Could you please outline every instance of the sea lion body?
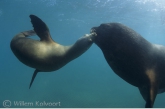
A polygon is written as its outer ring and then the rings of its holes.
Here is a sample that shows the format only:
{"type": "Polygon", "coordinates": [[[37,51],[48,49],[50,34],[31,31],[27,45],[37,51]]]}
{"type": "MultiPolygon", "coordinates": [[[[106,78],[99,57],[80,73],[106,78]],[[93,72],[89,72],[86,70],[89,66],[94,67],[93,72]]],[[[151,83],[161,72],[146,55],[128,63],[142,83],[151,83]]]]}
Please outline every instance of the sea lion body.
{"type": "Polygon", "coordinates": [[[23,32],[16,35],[12,40],[10,44],[11,49],[17,58],[24,64],[28,66],[36,69],[34,72],[29,88],[30,88],[38,72],[48,72],[57,70],[61,68],[69,62],[83,54],[86,50],[88,50],[91,45],[93,44],[93,40],[95,36],[95,34],[94,33],[85,35],[76,41],[76,43],[72,45],[68,46],[64,46],[59,44],[54,41],[53,40],[50,35],[49,30],[47,26],[41,19],[34,15],[30,15],[31,21],[33,25],[34,29],[34,31],[32,30],[23,32]],[[36,34],[39,36],[40,40],[34,40],[27,37],[34,35],[36,34]]]}
{"type": "Polygon", "coordinates": [[[152,44],[145,39],[139,34],[137,33],[133,30],[119,23],[105,23],[107,24],[102,24],[98,27],[93,27],[91,31],[96,32],[97,36],[94,42],[102,51],[107,62],[114,72],[123,79],[129,83],[139,88],[140,91],[143,97],[146,101],[146,107],[152,107],[157,94],[157,93],[161,93],[165,91],[165,47],[161,45],[152,44]]]}
{"type": "Polygon", "coordinates": [[[28,66],[39,70],[43,72],[47,72],[54,71],[59,69],[65,65],[72,60],[76,58],[85,52],[92,44],[93,43],[91,38],[92,36],[87,35],[79,39],[74,45],[68,46],[64,46],[57,43],[53,41],[51,42],[39,41],[31,39],[26,37],[21,33],[17,35],[16,35],[11,42],[11,48],[17,58],[23,63],[28,66]]]}

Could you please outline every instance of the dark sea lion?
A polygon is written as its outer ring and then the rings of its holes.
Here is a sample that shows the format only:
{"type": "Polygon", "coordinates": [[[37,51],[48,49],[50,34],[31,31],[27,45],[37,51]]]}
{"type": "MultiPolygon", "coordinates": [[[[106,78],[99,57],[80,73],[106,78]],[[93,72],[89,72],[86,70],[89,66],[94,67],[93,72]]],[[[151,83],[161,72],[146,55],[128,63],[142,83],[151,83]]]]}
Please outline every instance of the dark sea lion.
{"type": "Polygon", "coordinates": [[[145,99],[146,103],[145,107],[153,107],[154,102],[157,94],[162,93],[165,91],[165,47],[161,45],[153,44],[149,42],[140,35],[133,30],[129,28],[128,27],[118,23],[104,23],[106,24],[102,24],[98,27],[93,27],[90,32],[96,32],[97,35],[94,42],[102,51],[107,62],[114,72],[123,79],[130,84],[139,88],[140,92],[144,99],[145,99]]]}
{"type": "Polygon", "coordinates": [[[94,33],[90,34],[86,34],[86,35],[77,40],[75,44],[68,46],[61,45],[56,42],[53,41],[50,35],[49,30],[47,26],[41,19],[34,15],[30,15],[31,21],[33,25],[34,29],[34,32],[33,30],[22,32],[16,35],[12,40],[10,44],[11,49],[16,57],[24,64],[28,66],[36,69],[34,72],[29,88],[30,88],[38,72],[49,72],[54,71],[59,69],[65,65],[69,62],[83,54],[88,48],[92,45],[95,34],[94,33]],[[41,41],[31,39],[27,37],[30,36],[34,35],[36,34],[39,36],[40,40],[41,41]]]}

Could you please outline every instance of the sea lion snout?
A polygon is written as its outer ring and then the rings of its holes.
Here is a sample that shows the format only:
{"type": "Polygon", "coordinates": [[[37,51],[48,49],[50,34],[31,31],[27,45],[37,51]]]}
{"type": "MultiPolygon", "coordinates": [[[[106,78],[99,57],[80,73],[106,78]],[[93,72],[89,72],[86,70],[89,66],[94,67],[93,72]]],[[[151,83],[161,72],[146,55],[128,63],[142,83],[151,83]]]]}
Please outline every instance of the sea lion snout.
{"type": "Polygon", "coordinates": [[[89,34],[86,34],[79,39],[78,41],[80,41],[84,43],[93,43],[94,40],[97,35],[95,32],[93,32],[89,34]]]}
{"type": "Polygon", "coordinates": [[[90,33],[92,33],[96,32],[96,28],[94,26],[92,29],[91,27],[90,33]]]}

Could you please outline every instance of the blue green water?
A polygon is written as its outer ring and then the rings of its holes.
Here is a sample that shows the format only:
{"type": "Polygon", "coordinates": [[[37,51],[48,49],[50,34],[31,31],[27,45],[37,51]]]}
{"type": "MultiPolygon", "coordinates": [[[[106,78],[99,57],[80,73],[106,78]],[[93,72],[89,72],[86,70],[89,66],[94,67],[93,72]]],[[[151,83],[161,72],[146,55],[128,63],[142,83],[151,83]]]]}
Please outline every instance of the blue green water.
{"type": "MultiPolygon", "coordinates": [[[[77,39],[85,34],[89,33],[90,29],[95,26],[99,26],[101,23],[118,22],[125,24],[139,33],[150,42],[165,45],[165,0],[74,0],[8,0],[0,0],[0,38],[1,36],[0,45],[0,97],[0,107],[3,107],[5,100],[11,100],[11,107],[58,107],[68,108],[75,107],[79,108],[84,107],[92,108],[103,107],[144,107],[145,103],[137,88],[127,83],[116,75],[111,69],[106,62],[100,49],[94,44],[93,44],[89,50],[75,60],[72,61],[58,71],[50,72],[46,73],[42,72],[38,74],[30,90],[28,88],[34,69],[30,68],[19,62],[10,49],[10,42],[14,35],[20,32],[33,29],[28,15],[33,14],[41,18],[49,27],[52,38],[57,42],[64,45],[72,45],[77,39]],[[53,103],[61,103],[56,106],[51,106],[43,105],[42,102],[53,103]],[[15,103],[20,102],[33,103],[32,105],[28,104],[20,106],[15,103]],[[35,103],[40,102],[40,106],[35,103]]],[[[165,107],[165,93],[164,93],[157,96],[154,107],[165,107]]],[[[6,105],[10,105],[9,101],[6,105]]]]}

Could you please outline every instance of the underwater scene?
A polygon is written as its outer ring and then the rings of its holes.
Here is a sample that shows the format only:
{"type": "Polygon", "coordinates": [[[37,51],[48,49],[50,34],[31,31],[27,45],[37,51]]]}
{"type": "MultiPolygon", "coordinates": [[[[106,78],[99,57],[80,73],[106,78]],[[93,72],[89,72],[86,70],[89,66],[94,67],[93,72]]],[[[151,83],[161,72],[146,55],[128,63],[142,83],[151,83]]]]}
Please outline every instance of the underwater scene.
{"type": "MultiPolygon", "coordinates": [[[[34,0],[0,0],[0,56],[1,60],[0,65],[0,108],[8,107],[13,108],[89,108],[145,108],[146,103],[141,94],[138,87],[133,86],[117,75],[108,64],[101,49],[94,43],[88,46],[85,42],[81,42],[80,48],[76,49],[73,47],[74,52],[65,57],[61,60],[58,60],[60,56],[66,54],[64,46],[67,48],[74,44],[87,34],[85,38],[90,34],[91,28],[99,26],[104,23],[120,23],[132,29],[138,33],[149,42],[154,44],[165,45],[165,0],[34,0]],[[43,47],[37,55],[42,56],[43,51],[45,50],[47,54],[52,52],[57,55],[56,60],[58,64],[54,65],[53,68],[48,64],[40,68],[46,71],[38,70],[38,72],[30,88],[29,87],[35,68],[30,67],[21,62],[18,58],[22,59],[30,65],[37,65],[29,60],[29,58],[23,59],[16,50],[15,52],[19,55],[18,57],[13,52],[10,45],[14,36],[21,32],[33,30],[38,34],[27,38],[40,41],[44,35],[37,32],[36,31],[47,34],[37,29],[39,28],[43,29],[43,25],[35,19],[35,15],[46,24],[44,31],[48,32],[49,29],[51,37],[55,43],[62,45],[61,48],[47,51],[43,47]],[[81,50],[83,47],[85,51],[81,50]],[[80,52],[80,55],[76,55],[80,52]],[[74,57],[76,58],[69,58],[74,57]]],[[[158,108],[165,108],[165,93],[157,94],[153,107],[158,108]]],[[[21,49],[24,46],[18,45],[21,49]]],[[[28,45],[31,47],[33,43],[28,45]]],[[[163,62],[165,59],[161,58],[163,62]]],[[[24,51],[28,52],[28,49],[24,51]]]]}

